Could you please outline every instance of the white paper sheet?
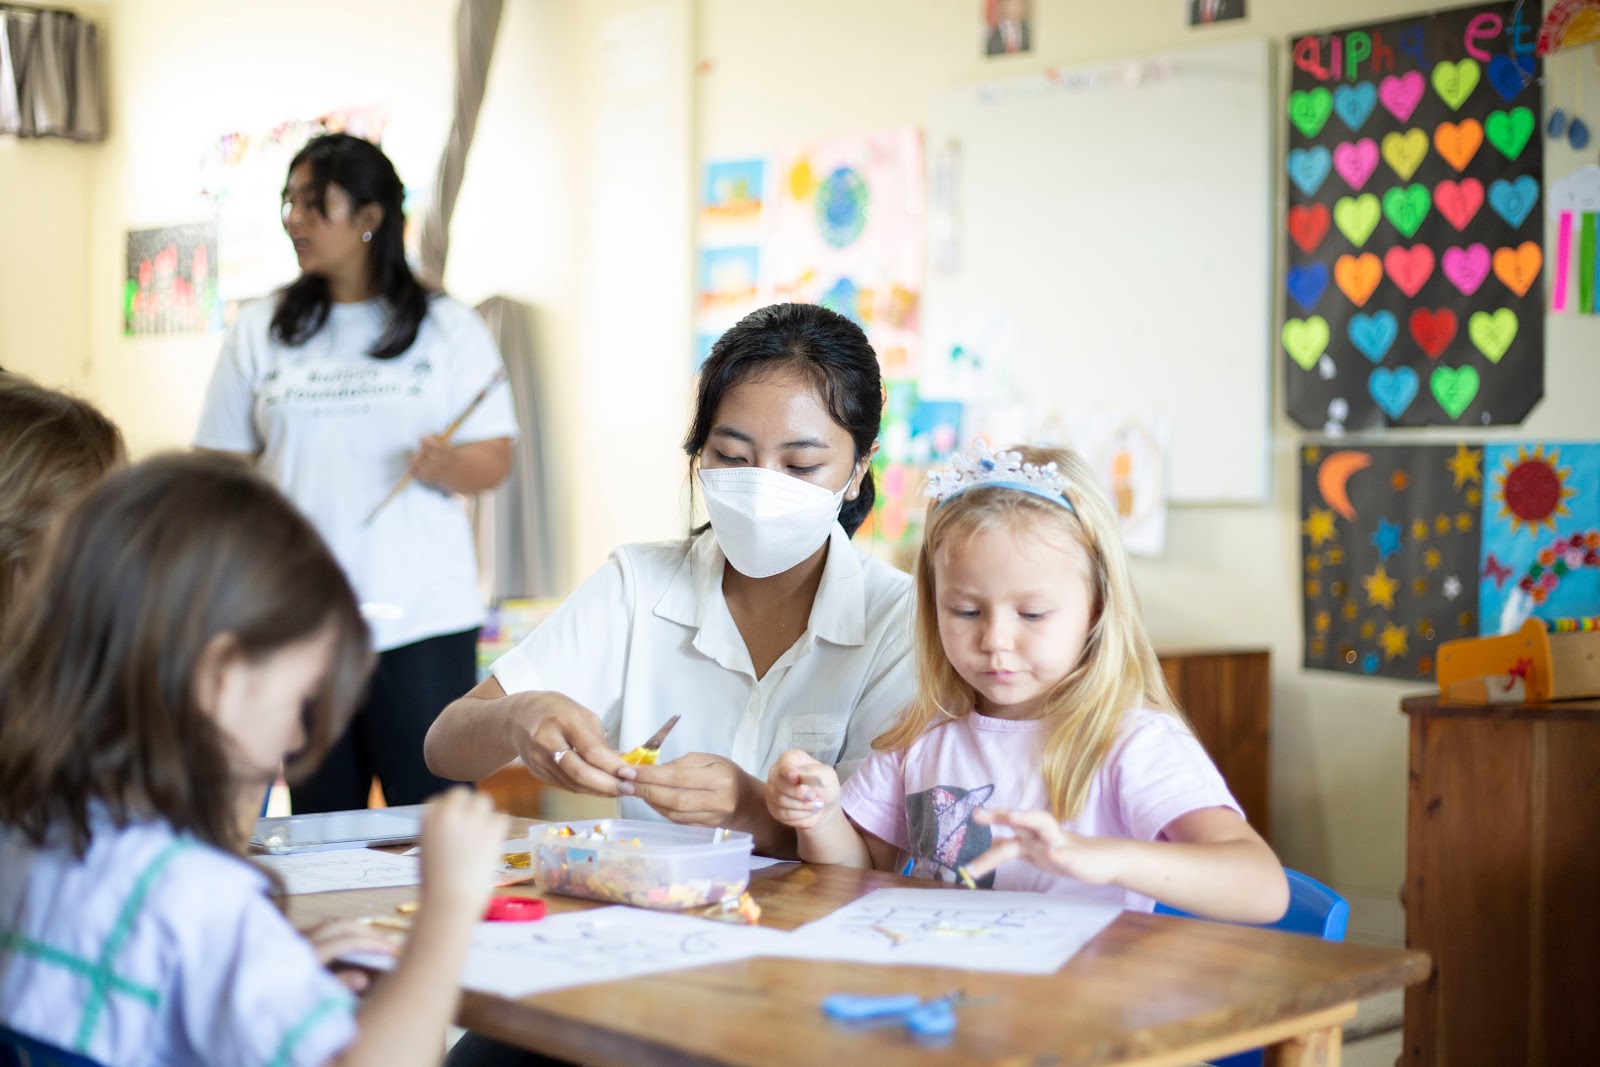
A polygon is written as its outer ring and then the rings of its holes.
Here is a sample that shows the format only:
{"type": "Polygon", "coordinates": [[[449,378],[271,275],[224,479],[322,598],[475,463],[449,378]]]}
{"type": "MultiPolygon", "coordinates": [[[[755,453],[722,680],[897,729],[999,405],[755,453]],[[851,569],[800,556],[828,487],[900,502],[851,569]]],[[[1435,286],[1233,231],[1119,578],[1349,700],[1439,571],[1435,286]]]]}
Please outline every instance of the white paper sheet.
{"type": "Polygon", "coordinates": [[[1035,893],[975,891],[963,889],[880,889],[825,917],[797,929],[791,939],[780,946],[782,956],[886,964],[904,964],[1032,974],[1053,973],[1116,918],[1122,909],[1114,905],[1035,893]]]}
{"type": "Polygon", "coordinates": [[[252,862],[278,873],[289,895],[345,890],[417,885],[421,882],[420,864],[416,857],[395,855],[368,849],[354,849],[283,856],[252,856],[252,862]]]}
{"type": "MultiPolygon", "coordinates": [[[[791,936],[786,932],[622,906],[615,906],[563,914],[531,922],[483,922],[477,926],[460,981],[464,988],[515,998],[571,987],[761,956],[781,956],[791,936]]],[[[377,969],[390,969],[393,960],[362,952],[344,957],[349,962],[377,969]]]]}

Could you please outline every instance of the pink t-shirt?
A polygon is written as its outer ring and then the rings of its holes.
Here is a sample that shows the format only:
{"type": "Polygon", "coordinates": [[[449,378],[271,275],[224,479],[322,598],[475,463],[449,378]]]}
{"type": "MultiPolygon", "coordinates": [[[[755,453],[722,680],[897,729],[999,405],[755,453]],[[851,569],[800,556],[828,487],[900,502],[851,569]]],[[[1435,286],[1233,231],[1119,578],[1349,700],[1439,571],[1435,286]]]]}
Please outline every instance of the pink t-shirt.
{"type": "MultiPolygon", "coordinates": [[[[991,828],[972,822],[971,813],[979,807],[1050,810],[1038,757],[1056,724],[1048,720],[1006,720],[974,713],[934,728],[903,751],[874,753],[844,785],[841,800],[844,811],[858,826],[911,855],[911,876],[956,882],[955,868],[976,858],[991,845],[991,828]]],[[[1153,841],[1177,817],[1203,808],[1226,807],[1244,815],[1202,745],[1177,716],[1141,707],[1126,713],[1122,734],[1093,779],[1082,812],[1063,826],[1076,834],[1153,841]]],[[[1113,885],[1093,886],[1013,860],[979,882],[986,888],[1071,894],[1111,902],[1132,910],[1151,911],[1155,901],[1113,885]]]]}

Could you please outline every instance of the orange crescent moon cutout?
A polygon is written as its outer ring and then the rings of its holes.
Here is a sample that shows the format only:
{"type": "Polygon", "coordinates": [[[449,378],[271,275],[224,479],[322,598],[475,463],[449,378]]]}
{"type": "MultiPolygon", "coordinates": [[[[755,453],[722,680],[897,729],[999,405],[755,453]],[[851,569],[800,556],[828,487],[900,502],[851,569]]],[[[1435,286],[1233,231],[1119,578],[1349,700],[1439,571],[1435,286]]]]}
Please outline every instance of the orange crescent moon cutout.
{"type": "Polygon", "coordinates": [[[1356,513],[1347,496],[1347,483],[1354,474],[1371,465],[1371,454],[1352,451],[1341,451],[1330,454],[1319,466],[1317,477],[1318,488],[1325,502],[1347,521],[1355,521],[1356,513]]]}

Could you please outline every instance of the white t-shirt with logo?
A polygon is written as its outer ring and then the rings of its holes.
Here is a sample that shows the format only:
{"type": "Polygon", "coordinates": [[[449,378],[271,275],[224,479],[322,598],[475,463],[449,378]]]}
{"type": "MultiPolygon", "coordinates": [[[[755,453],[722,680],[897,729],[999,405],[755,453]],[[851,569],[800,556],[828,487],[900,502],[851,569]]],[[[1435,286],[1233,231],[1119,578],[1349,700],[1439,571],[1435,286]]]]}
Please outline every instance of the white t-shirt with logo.
{"type": "MultiPolygon", "coordinates": [[[[384,361],[368,355],[386,329],[388,306],[381,300],[332,305],[326,324],[301,346],[289,347],[269,336],[276,297],[243,306],[226,339],[210,384],[195,441],[200,448],[259,454],[259,469],[303,511],[328,543],[356,591],[379,651],[475,627],[483,621],[474,545],[465,511],[451,494],[414,480],[367,525],[367,517],[406,473],[421,436],[442,433],[503,365],[487,326],[473,310],[447,296],[434,297],[414,343],[402,354],[384,361]]],[[[509,388],[498,385],[451,439],[454,444],[517,436],[517,426],[509,388]]]]}

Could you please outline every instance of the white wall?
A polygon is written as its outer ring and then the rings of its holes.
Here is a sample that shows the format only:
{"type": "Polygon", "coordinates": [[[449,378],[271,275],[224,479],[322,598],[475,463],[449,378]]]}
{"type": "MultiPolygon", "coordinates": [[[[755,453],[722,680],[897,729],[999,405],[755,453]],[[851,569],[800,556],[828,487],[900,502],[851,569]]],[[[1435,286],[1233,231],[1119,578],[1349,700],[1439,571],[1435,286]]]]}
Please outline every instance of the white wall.
{"type": "MultiPolygon", "coordinates": [[[[1397,894],[1404,870],[1407,734],[1397,701],[1423,686],[1302,671],[1299,572],[1297,429],[1275,414],[1271,461],[1274,486],[1269,503],[1256,507],[1187,507],[1170,513],[1165,556],[1136,562],[1136,580],[1152,633],[1159,645],[1264,646],[1272,650],[1274,666],[1273,840],[1285,862],[1332,884],[1353,900],[1353,931],[1379,937],[1401,937],[1397,894]]],[[[1071,65],[1135,57],[1235,36],[1264,36],[1280,46],[1290,34],[1428,10],[1424,3],[1349,0],[1336,6],[1314,0],[1251,0],[1249,20],[1196,30],[1185,26],[1185,0],[1136,0],[1091,5],[1078,0],[1035,0],[1034,52],[1030,56],[985,60],[979,46],[980,0],[700,0],[697,44],[700,67],[696,110],[699,161],[760,153],[790,142],[925,122],[929,99],[942,88],[1071,65]]],[[[1513,437],[1594,437],[1600,426],[1592,412],[1600,392],[1599,323],[1575,315],[1549,321],[1545,401],[1513,437]]],[[[1550,173],[1560,176],[1576,162],[1564,145],[1549,150],[1550,173]]],[[[1426,432],[1404,440],[1450,439],[1443,432],[1426,432]]],[[[1552,78],[1570,77],[1576,67],[1557,65],[1552,78]]],[[[1591,80],[1584,99],[1600,99],[1591,80]]]]}

